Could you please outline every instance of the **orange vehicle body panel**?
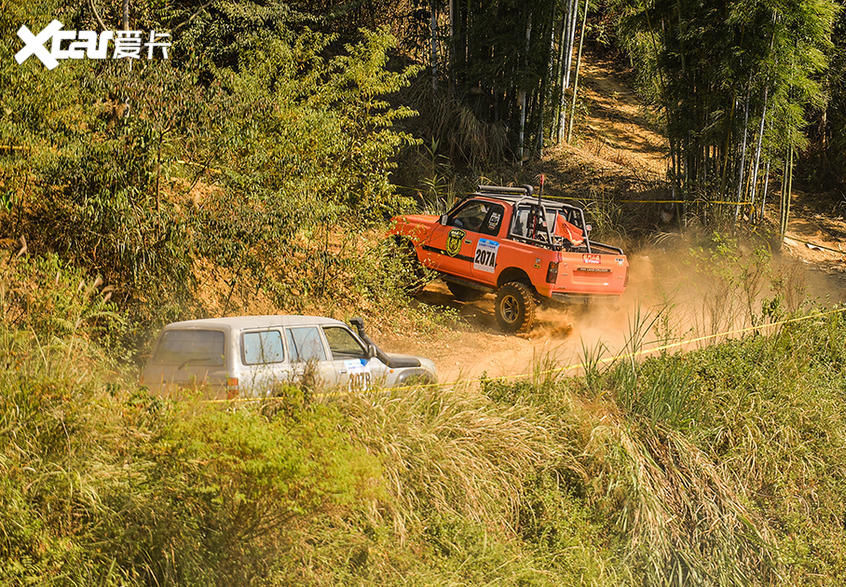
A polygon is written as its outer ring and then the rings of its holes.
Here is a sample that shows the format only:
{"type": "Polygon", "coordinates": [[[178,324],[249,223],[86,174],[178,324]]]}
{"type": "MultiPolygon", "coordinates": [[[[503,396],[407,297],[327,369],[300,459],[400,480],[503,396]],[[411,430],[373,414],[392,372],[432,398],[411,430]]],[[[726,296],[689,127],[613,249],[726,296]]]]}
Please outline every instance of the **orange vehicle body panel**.
{"type": "MultiPolygon", "coordinates": [[[[503,284],[502,273],[510,269],[519,269],[526,273],[538,294],[546,297],[575,296],[604,297],[616,298],[625,291],[629,263],[623,253],[598,250],[590,253],[553,249],[513,239],[509,236],[515,207],[512,203],[495,198],[479,196],[470,199],[499,204],[506,208],[498,232],[493,235],[442,225],[438,216],[428,215],[410,215],[394,217],[390,234],[408,238],[413,244],[419,260],[428,269],[495,288],[503,284]],[[550,263],[558,263],[557,278],[551,283],[547,281],[550,263]]],[[[583,230],[559,217],[553,233],[567,238],[576,246],[583,245],[583,230]]]]}

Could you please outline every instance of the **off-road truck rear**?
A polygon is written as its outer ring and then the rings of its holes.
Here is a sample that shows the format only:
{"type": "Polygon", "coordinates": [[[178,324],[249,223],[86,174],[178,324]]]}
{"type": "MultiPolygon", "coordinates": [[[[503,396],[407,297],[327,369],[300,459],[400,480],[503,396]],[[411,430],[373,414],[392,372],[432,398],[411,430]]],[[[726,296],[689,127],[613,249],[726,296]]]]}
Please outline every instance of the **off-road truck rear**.
{"type": "Polygon", "coordinates": [[[591,241],[583,209],[562,202],[533,196],[532,186],[509,187],[481,185],[477,192],[464,199],[449,212],[439,217],[431,215],[407,215],[394,218],[391,234],[407,253],[416,271],[424,267],[436,272],[456,298],[465,301],[477,299],[488,293],[496,293],[495,315],[500,327],[507,332],[527,331],[533,326],[536,306],[539,302],[585,302],[589,300],[616,300],[625,290],[628,273],[628,261],[620,248],[591,241]]]}

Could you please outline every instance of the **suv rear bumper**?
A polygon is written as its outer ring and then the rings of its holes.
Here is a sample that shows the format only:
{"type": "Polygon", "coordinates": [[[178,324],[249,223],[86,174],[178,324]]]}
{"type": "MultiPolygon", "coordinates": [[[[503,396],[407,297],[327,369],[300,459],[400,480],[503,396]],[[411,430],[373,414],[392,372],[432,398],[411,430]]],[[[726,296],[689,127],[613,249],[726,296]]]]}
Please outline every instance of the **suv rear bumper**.
{"type": "Polygon", "coordinates": [[[584,294],[564,292],[552,292],[550,297],[556,301],[569,304],[583,303],[592,302],[590,303],[611,304],[617,303],[621,297],[621,294],[584,294]]]}

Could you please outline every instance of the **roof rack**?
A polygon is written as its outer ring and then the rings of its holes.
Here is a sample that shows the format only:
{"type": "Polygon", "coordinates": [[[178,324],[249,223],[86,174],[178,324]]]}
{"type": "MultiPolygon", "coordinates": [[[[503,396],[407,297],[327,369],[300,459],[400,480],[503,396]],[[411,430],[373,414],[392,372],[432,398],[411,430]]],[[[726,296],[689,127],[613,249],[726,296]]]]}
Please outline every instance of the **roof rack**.
{"type": "Polygon", "coordinates": [[[533,194],[533,186],[525,184],[520,186],[506,186],[480,185],[478,186],[478,191],[481,192],[509,195],[522,195],[529,196],[533,194]]]}

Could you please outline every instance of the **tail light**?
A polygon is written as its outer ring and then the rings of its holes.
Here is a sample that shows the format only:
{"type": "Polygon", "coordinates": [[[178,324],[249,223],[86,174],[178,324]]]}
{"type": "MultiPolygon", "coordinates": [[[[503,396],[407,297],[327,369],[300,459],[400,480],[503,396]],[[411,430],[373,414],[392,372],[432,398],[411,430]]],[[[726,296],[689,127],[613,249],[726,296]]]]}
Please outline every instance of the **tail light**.
{"type": "Polygon", "coordinates": [[[227,377],[227,399],[233,399],[239,397],[239,382],[238,378],[232,377],[227,377]]]}
{"type": "Polygon", "coordinates": [[[558,276],[559,262],[555,261],[551,261],[549,265],[546,278],[546,281],[553,284],[556,283],[558,276]]]}

